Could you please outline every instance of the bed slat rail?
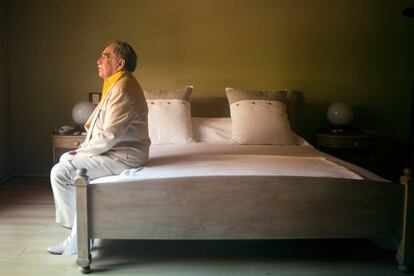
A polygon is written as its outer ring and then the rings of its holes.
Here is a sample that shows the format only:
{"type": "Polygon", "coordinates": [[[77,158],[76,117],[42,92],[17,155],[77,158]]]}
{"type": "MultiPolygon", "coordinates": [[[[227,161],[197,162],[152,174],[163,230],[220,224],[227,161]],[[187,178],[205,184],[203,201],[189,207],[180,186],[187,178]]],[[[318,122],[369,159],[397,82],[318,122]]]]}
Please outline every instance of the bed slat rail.
{"type": "Polygon", "coordinates": [[[140,183],[131,183],[95,185],[91,184],[88,188],[91,192],[88,198],[91,218],[90,223],[90,236],[96,238],[129,239],[275,239],[320,238],[361,238],[395,236],[400,232],[402,205],[399,209],[403,194],[401,185],[358,180],[294,177],[243,176],[213,177],[179,178],[173,183],[169,180],[147,180],[140,183]],[[134,212],[125,212],[125,210],[134,210],[134,212]]]}

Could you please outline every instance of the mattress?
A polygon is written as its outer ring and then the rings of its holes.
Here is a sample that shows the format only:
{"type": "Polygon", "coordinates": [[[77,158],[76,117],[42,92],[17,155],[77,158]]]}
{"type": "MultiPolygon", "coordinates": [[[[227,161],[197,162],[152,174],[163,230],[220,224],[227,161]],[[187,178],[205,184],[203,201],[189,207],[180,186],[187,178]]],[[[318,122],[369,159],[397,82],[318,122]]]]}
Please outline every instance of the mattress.
{"type": "Polygon", "coordinates": [[[321,177],[353,179],[365,179],[379,181],[386,181],[386,180],[366,170],[319,151],[303,141],[300,145],[287,146],[269,145],[245,145],[202,142],[190,144],[154,145],[150,146],[150,158],[146,166],[126,170],[120,175],[103,177],[93,180],[90,184],[98,184],[118,182],[132,182],[149,179],[162,179],[180,177],[209,176],[248,175],[295,176],[321,177]]]}

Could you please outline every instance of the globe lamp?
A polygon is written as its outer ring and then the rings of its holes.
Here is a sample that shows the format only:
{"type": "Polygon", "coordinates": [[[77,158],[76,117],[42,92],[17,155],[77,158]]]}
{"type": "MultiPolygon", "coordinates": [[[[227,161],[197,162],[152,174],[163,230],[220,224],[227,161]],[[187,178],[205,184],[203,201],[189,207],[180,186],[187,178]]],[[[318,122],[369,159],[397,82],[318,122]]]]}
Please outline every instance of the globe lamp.
{"type": "Polygon", "coordinates": [[[327,117],[330,123],[332,124],[334,132],[343,132],[349,125],[352,122],[353,118],[353,111],[351,107],[346,104],[342,102],[333,102],[329,107],[327,111],[327,117]]]}
{"type": "Polygon", "coordinates": [[[72,117],[75,123],[80,126],[83,126],[86,122],[92,113],[95,107],[92,103],[86,101],[82,101],[75,104],[72,109],[72,117]]]}

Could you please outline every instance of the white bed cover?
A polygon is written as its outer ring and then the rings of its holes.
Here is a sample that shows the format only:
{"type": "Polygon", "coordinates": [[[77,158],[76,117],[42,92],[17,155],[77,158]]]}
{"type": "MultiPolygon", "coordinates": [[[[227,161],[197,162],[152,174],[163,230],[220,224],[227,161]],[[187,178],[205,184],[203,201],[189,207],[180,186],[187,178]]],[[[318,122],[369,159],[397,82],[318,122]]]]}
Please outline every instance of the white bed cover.
{"type": "Polygon", "coordinates": [[[190,144],[172,145],[151,145],[150,150],[150,160],[144,167],[126,170],[120,175],[104,177],[93,180],[92,183],[126,182],[149,179],[159,179],[179,177],[206,176],[243,175],[307,176],[312,177],[322,177],[356,179],[366,179],[378,181],[388,181],[366,170],[321,152],[317,150],[305,142],[300,145],[288,146],[223,144],[203,142],[190,144]]]}

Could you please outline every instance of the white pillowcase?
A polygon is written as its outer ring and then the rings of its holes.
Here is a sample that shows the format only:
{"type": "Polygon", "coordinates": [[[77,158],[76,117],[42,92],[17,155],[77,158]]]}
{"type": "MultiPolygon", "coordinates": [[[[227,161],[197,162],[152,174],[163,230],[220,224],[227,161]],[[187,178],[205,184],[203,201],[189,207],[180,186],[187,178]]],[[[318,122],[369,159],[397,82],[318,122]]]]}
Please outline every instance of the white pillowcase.
{"type": "Polygon", "coordinates": [[[156,100],[147,100],[148,110],[149,108],[148,117],[148,122],[149,134],[152,144],[173,144],[194,143],[191,120],[191,111],[190,104],[188,101],[177,99],[158,99],[156,100]]]}
{"type": "Polygon", "coordinates": [[[231,143],[232,124],[231,117],[211,118],[192,117],[192,126],[194,135],[198,142],[224,143],[231,143]]]}
{"type": "Polygon", "coordinates": [[[241,100],[230,105],[232,124],[232,142],[239,144],[263,144],[286,145],[292,145],[297,143],[296,139],[290,128],[285,104],[278,101],[264,100],[241,100]]]}

